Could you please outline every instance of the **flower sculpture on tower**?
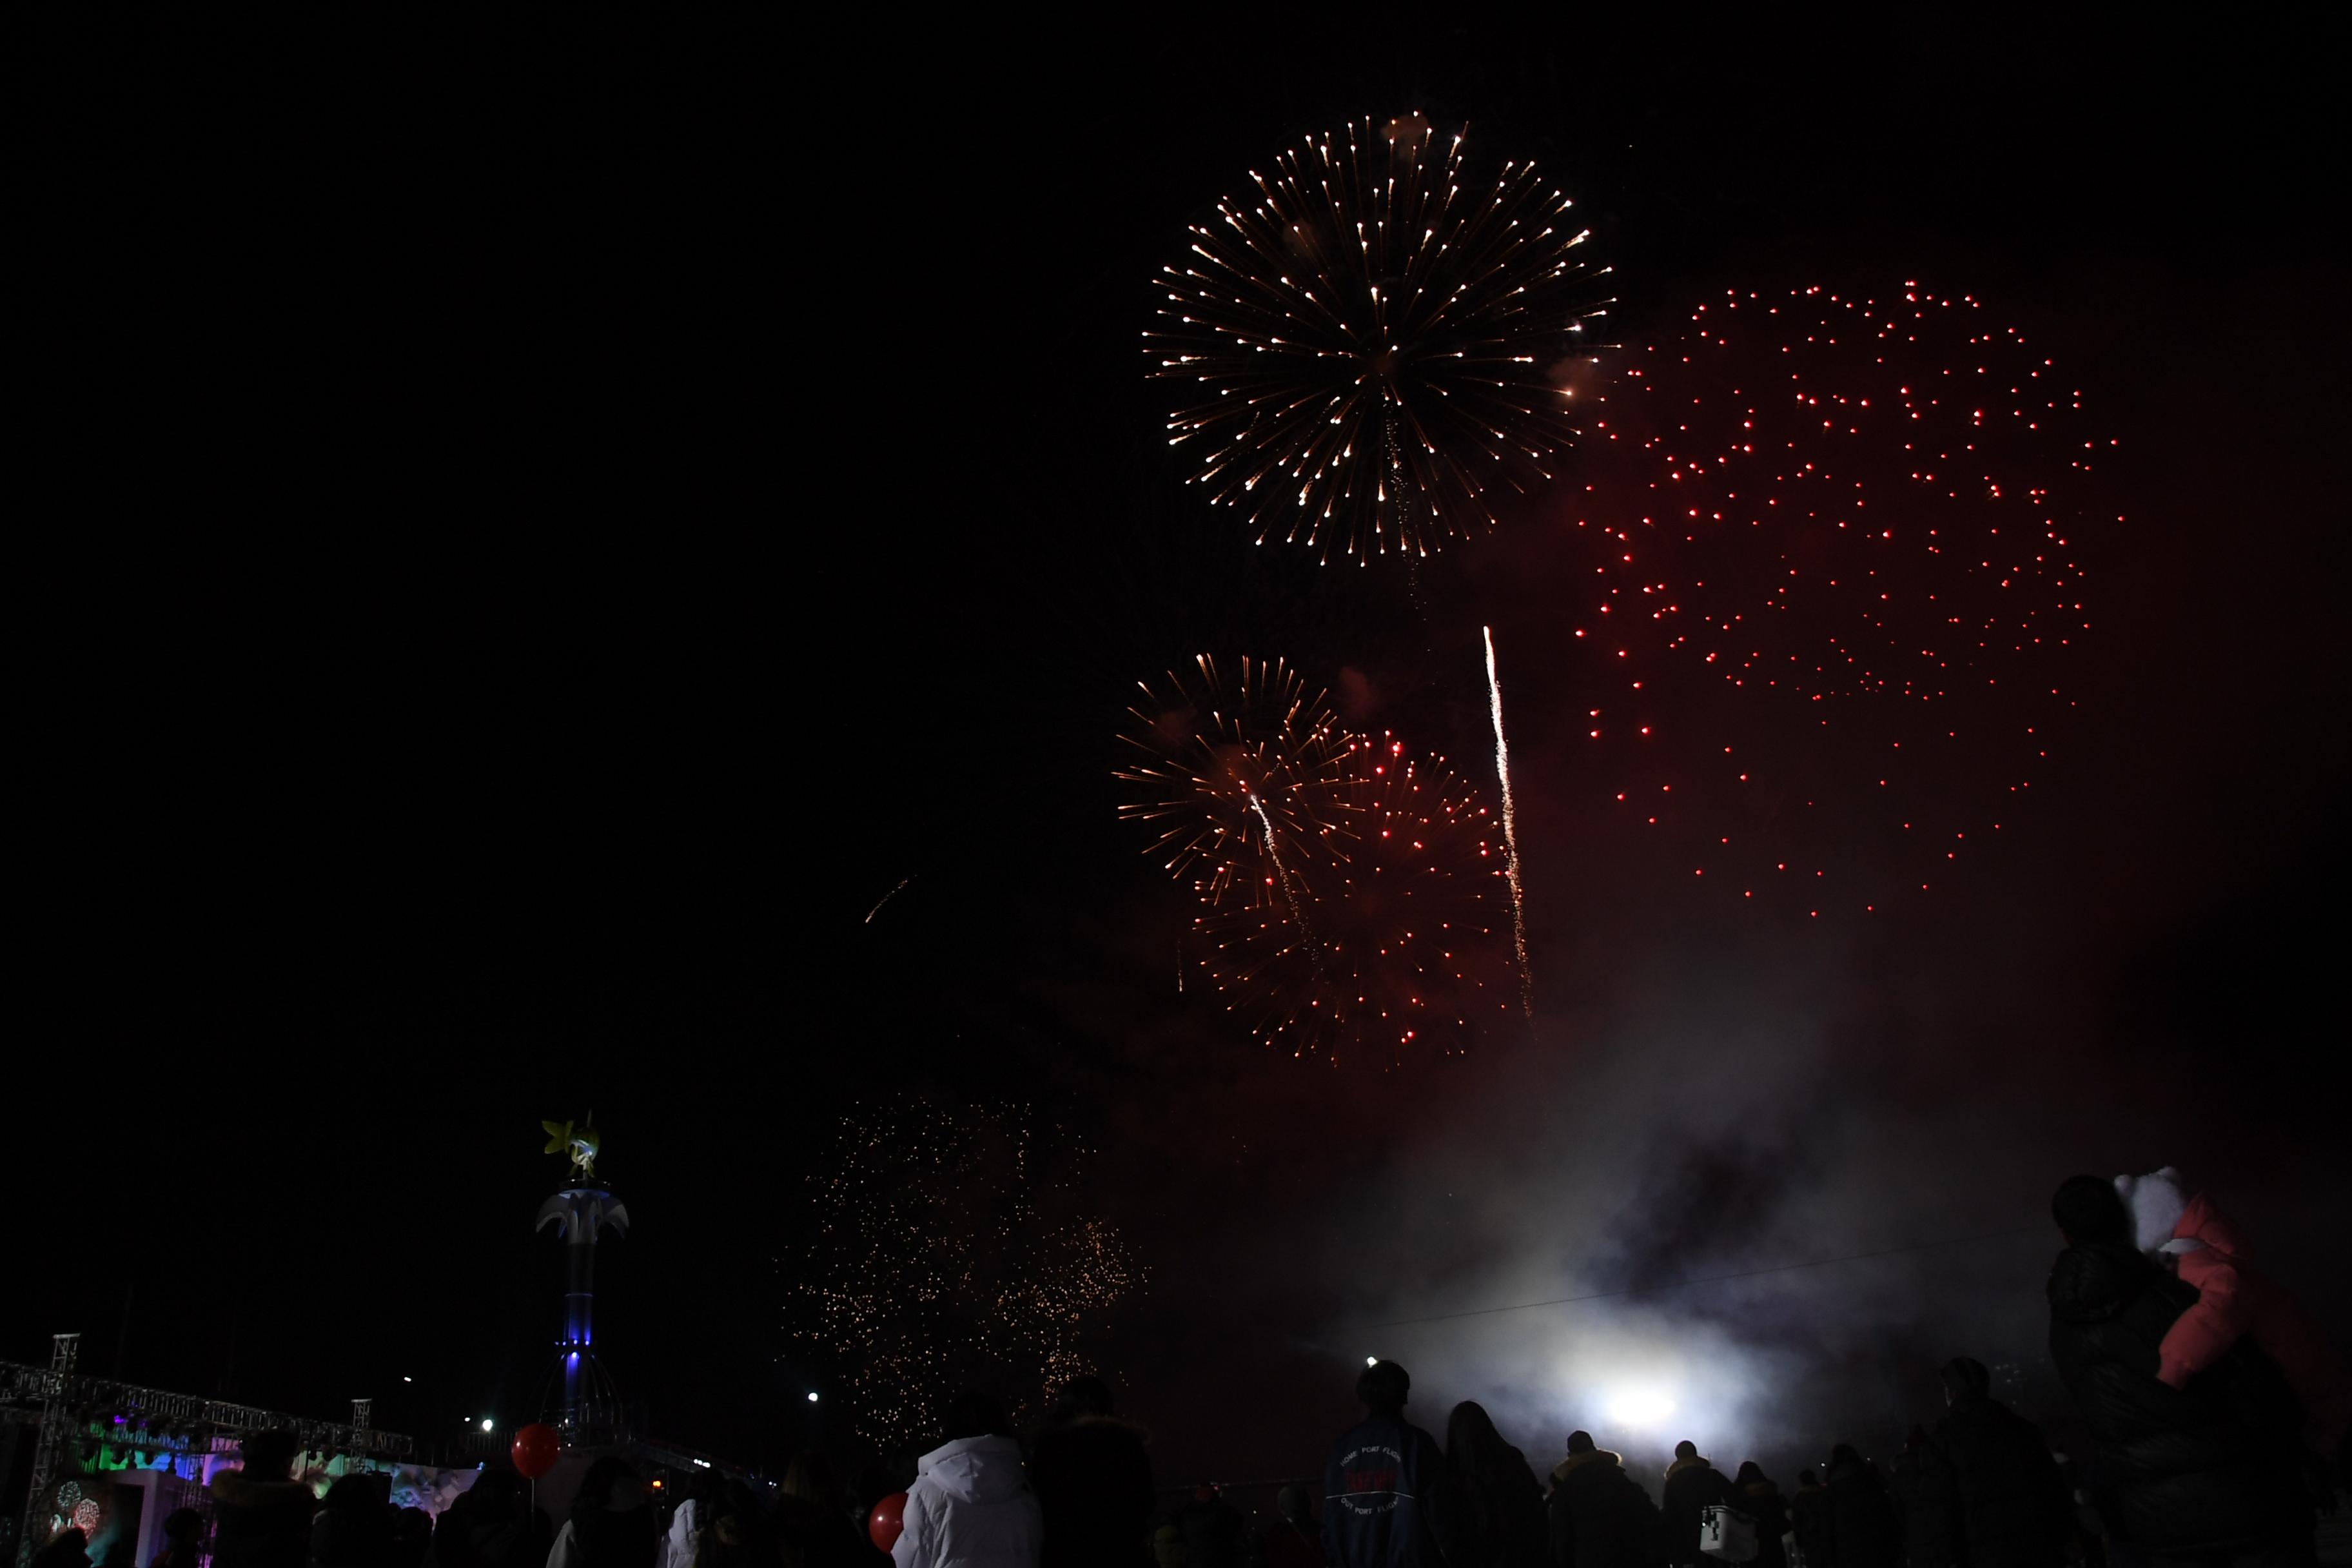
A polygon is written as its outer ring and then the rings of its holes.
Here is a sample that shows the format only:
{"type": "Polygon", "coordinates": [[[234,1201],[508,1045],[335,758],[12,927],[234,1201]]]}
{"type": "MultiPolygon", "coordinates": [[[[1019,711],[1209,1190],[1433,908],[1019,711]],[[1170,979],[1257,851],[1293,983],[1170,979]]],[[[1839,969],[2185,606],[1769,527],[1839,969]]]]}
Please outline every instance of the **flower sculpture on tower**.
{"type": "Polygon", "coordinates": [[[618,1426],[622,1413],[616,1391],[596,1358],[593,1331],[593,1273],[596,1245],[605,1229],[625,1236],[630,1220],[626,1210],[594,1173],[602,1139],[593,1123],[593,1110],[577,1128],[570,1121],[541,1122],[550,1138],[543,1152],[568,1155],[567,1185],[545,1200],[539,1211],[535,1229],[553,1224],[565,1246],[566,1262],[562,1336],[557,1343],[562,1398],[545,1412],[546,1418],[573,1442],[618,1426]]]}

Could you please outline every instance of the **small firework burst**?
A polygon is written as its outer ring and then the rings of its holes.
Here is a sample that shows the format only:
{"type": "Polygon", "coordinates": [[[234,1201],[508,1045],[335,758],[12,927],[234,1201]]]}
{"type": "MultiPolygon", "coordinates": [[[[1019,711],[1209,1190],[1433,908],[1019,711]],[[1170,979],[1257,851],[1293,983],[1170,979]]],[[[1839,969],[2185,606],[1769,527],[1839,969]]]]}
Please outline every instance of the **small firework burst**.
{"type": "Polygon", "coordinates": [[[1202,654],[1190,671],[1171,671],[1157,684],[1142,681],[1121,738],[1126,760],[1115,772],[1135,796],[1118,808],[1121,819],[1148,822],[1160,832],[1150,850],[1172,876],[1202,878],[1213,902],[1236,895],[1246,902],[1286,899],[1286,867],[1304,858],[1328,826],[1329,805],[1342,782],[1347,739],[1320,691],[1311,692],[1284,661],[1239,660],[1239,679],[1229,686],[1213,660],[1202,654]]]}
{"type": "Polygon", "coordinates": [[[944,1106],[919,1098],[844,1116],[824,1163],[810,1180],[815,1210],[814,1238],[793,1264],[786,1314],[794,1338],[833,1361],[852,1397],[857,1432],[876,1443],[903,1443],[931,1428],[942,1391],[971,1380],[1035,1397],[1057,1382],[1092,1368],[1087,1348],[1118,1302],[1144,1287],[1145,1271],[1113,1224],[1076,1211],[1086,1151],[1067,1137],[1043,1133],[1022,1106],[944,1106]]]}

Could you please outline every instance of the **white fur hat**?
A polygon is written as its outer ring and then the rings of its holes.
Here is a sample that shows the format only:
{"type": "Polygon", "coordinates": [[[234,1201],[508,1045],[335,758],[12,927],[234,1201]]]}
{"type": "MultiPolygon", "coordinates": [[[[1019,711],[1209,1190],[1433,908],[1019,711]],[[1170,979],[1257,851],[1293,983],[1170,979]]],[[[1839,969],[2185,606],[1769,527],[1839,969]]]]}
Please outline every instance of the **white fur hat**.
{"type": "Polygon", "coordinates": [[[2166,1250],[2188,1203],[2177,1170],[2168,1166],[2141,1176],[2119,1175],[2115,1183],[2117,1193],[2133,1217],[2136,1247],[2147,1254],[2166,1250]]]}

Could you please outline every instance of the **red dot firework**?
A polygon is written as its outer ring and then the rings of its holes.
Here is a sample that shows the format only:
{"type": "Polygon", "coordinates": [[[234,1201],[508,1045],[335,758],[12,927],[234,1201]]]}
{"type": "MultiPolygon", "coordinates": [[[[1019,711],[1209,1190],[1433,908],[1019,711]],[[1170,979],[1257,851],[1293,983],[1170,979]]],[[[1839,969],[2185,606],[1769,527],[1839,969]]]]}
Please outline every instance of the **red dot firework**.
{"type": "Polygon", "coordinates": [[[2064,681],[2068,655],[2088,626],[2082,541],[2096,525],[2088,478],[2115,445],[2085,430],[2079,390],[2022,333],[1974,299],[1943,299],[1908,283],[1874,296],[1807,289],[1729,294],[1693,311],[1680,332],[1629,357],[1591,410],[1598,443],[1562,521],[1583,547],[1568,618],[1597,676],[1580,727],[1598,763],[1583,771],[1632,827],[1667,827],[1688,869],[1746,899],[1777,889],[1805,903],[1872,904],[1897,889],[1927,889],[2032,785],[2052,727],[2073,705],[2064,681]],[[1827,863],[1842,847],[1870,870],[1837,877],[1827,863]]]}
{"type": "Polygon", "coordinates": [[[1220,201],[1213,220],[1193,227],[1187,258],[1161,268],[1160,327],[1145,334],[1154,375],[1186,389],[1169,426],[1172,444],[1198,455],[1194,477],[1218,502],[1244,510],[1257,534],[1359,560],[1394,551],[1418,556],[1493,521],[1494,493],[1548,478],[1549,461],[1573,433],[1571,399],[1557,378],[1605,314],[1606,270],[1592,262],[1570,203],[1525,163],[1507,163],[1492,181],[1475,181],[1465,169],[1463,134],[1444,136],[1416,115],[1351,124],[1278,155],[1249,195],[1220,201]]]}
{"type": "MultiPolygon", "coordinates": [[[[1192,964],[1253,1038],[1298,1056],[1392,1063],[1410,1054],[1458,1052],[1486,1033],[1509,1026],[1520,1003],[1502,824],[1441,759],[1414,759],[1396,737],[1339,736],[1319,719],[1301,731],[1317,737],[1311,746],[1266,746],[1268,754],[1301,757],[1300,786],[1281,793],[1282,807],[1257,822],[1249,807],[1232,805],[1231,764],[1186,773],[1207,800],[1206,822],[1193,829],[1202,847],[1169,868],[1189,879],[1202,907],[1185,947],[1192,964]]],[[[1121,773],[1160,793],[1169,777],[1164,766],[1121,773]]],[[[1220,711],[1211,731],[1234,749],[1231,717],[1220,711]]]]}

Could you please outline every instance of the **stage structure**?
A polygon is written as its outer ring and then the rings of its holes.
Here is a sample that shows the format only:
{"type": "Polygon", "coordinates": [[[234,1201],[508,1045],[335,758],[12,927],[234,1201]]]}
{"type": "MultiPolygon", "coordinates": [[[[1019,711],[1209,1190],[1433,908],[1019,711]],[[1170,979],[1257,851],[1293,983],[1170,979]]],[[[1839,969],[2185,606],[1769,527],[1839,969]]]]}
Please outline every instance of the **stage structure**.
{"type": "Polygon", "coordinates": [[[549,1377],[549,1388],[561,1390],[554,1401],[542,1394],[542,1419],[562,1433],[568,1447],[611,1441],[625,1436],[628,1423],[616,1389],[595,1353],[593,1325],[593,1276],[597,1245],[604,1230],[625,1236],[630,1220],[625,1207],[596,1176],[594,1163],[602,1144],[591,1115],[583,1126],[548,1121],[541,1124],[551,1137],[544,1152],[566,1152],[571,1163],[569,1184],[548,1198],[539,1210],[534,1228],[554,1225],[565,1248],[565,1286],[562,1337],[556,1343],[558,1360],[549,1377]]]}
{"type": "Polygon", "coordinates": [[[79,1334],[58,1334],[47,1368],[0,1361],[0,1420],[37,1426],[32,1469],[15,1561],[20,1568],[57,1533],[57,1519],[99,1505],[83,1482],[68,1500],[65,1488],[78,1476],[152,1472],[175,1483],[165,1501],[209,1511],[205,1484],[210,1470],[230,1461],[244,1436],[262,1430],[289,1430],[303,1453],[341,1458],[346,1466],[383,1468],[408,1463],[415,1447],[409,1436],[373,1429],[370,1401],[354,1401],[352,1424],[329,1422],[80,1373],[77,1369],[79,1334]]]}

